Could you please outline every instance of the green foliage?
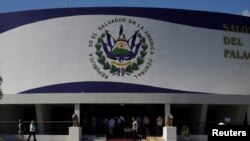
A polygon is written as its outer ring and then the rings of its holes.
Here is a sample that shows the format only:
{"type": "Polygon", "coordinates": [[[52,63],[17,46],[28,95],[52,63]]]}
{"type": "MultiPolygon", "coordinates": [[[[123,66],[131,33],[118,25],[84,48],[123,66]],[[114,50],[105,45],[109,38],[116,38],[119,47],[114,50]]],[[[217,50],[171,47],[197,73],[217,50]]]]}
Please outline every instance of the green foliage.
{"type": "MultiPolygon", "coordinates": [[[[97,55],[97,61],[102,65],[104,70],[109,70],[110,73],[114,75],[115,75],[118,73],[118,69],[116,66],[112,65],[107,61],[106,56],[105,56],[103,51],[101,49],[104,36],[105,38],[105,33],[104,33],[97,39],[97,43],[95,45],[96,50],[95,54],[97,55]]],[[[141,47],[142,50],[138,53],[140,54],[136,59],[136,61],[126,67],[124,71],[125,74],[129,75],[135,71],[139,70],[139,66],[143,64],[145,62],[144,59],[147,54],[147,51],[148,45],[145,43],[146,41],[145,37],[142,37],[141,34],[137,33],[139,34],[137,35],[140,39],[141,47]]],[[[128,54],[133,53],[129,51],[124,49],[116,49],[111,52],[114,54],[128,54]]]]}
{"type": "Polygon", "coordinates": [[[146,44],[142,45],[143,52],[144,51],[146,51],[148,47],[148,45],[144,45],[146,44]]]}
{"type": "Polygon", "coordinates": [[[133,72],[132,67],[132,65],[128,65],[125,70],[125,72],[132,73],[133,72]]]}
{"type": "Polygon", "coordinates": [[[101,37],[97,39],[98,43],[102,43],[103,41],[103,37],[101,35],[101,37]]]}
{"type": "Polygon", "coordinates": [[[147,53],[148,52],[141,51],[140,54],[143,59],[146,55],[147,53]]]}
{"type": "Polygon", "coordinates": [[[101,44],[97,43],[96,45],[95,43],[95,48],[99,51],[101,48],[101,44]]]}
{"type": "Polygon", "coordinates": [[[98,57],[97,61],[102,65],[104,70],[109,70],[110,68],[110,73],[113,74],[115,74],[117,72],[117,68],[114,67],[116,66],[111,66],[109,62],[105,60],[107,59],[106,58],[102,50],[101,49],[101,45],[103,41],[103,39],[105,36],[104,32],[97,40],[97,43],[95,45],[96,51],[95,53],[98,57]]]}
{"type": "Polygon", "coordinates": [[[98,57],[101,58],[103,54],[103,51],[97,51],[95,52],[98,57]]]}
{"type": "Polygon", "coordinates": [[[109,62],[107,60],[104,66],[103,65],[104,70],[107,70],[111,68],[109,62]]]}
{"type": "Polygon", "coordinates": [[[130,54],[132,52],[125,49],[115,48],[112,52],[112,54],[130,54]]]}
{"type": "Polygon", "coordinates": [[[113,65],[111,65],[110,73],[114,75],[117,74],[118,69],[116,69],[118,68],[113,65]]]}
{"type": "Polygon", "coordinates": [[[137,64],[140,65],[144,63],[144,59],[143,61],[142,57],[137,57],[137,64]]]}
{"type": "Polygon", "coordinates": [[[187,125],[183,125],[185,126],[182,126],[181,133],[182,137],[188,137],[190,134],[190,130],[188,126],[187,125]]]}
{"type": "Polygon", "coordinates": [[[139,70],[139,66],[143,64],[144,62],[144,57],[145,57],[147,53],[146,51],[148,47],[148,45],[146,45],[145,40],[146,39],[139,34],[138,37],[141,38],[140,40],[142,48],[142,50],[140,52],[140,56],[138,56],[136,62],[133,62],[133,64],[126,67],[125,72],[126,74],[130,73],[134,73],[132,72],[135,71],[139,70]]]}

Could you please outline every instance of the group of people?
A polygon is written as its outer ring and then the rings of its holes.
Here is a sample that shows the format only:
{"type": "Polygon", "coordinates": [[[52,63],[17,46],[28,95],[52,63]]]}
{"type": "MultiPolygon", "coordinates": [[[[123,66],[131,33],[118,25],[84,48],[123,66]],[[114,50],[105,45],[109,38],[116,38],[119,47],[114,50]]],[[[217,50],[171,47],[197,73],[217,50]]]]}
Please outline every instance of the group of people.
{"type": "Polygon", "coordinates": [[[138,139],[143,138],[150,135],[154,135],[161,136],[162,134],[162,128],[164,125],[164,119],[162,116],[158,116],[155,120],[152,121],[147,115],[141,116],[125,117],[121,115],[119,116],[111,116],[108,118],[104,117],[92,116],[88,116],[84,115],[83,120],[81,120],[82,126],[84,133],[82,134],[89,134],[98,136],[102,136],[107,135],[108,138],[118,138],[122,137],[127,138],[134,138],[138,139]]]}
{"type": "MultiPolygon", "coordinates": [[[[146,116],[145,115],[141,121],[141,118],[137,117],[136,119],[136,117],[132,117],[132,123],[131,128],[127,127],[124,128],[125,137],[128,137],[132,135],[132,137],[134,141],[139,140],[141,141],[142,137],[143,136],[139,136],[139,134],[142,134],[146,136],[150,135],[150,121],[148,117],[146,116]],[[139,132],[142,128],[143,132],[139,132]]],[[[164,120],[162,116],[158,116],[156,120],[156,127],[155,125],[156,132],[155,130],[156,135],[162,135],[162,129],[164,122],[164,120]]]]}
{"type": "MultiPolygon", "coordinates": [[[[24,137],[25,129],[24,124],[22,119],[19,119],[18,127],[18,131],[19,141],[24,141],[24,137]]],[[[32,120],[29,126],[29,136],[27,140],[27,141],[31,140],[30,139],[32,135],[34,139],[34,141],[36,141],[36,135],[35,137],[36,133],[36,127],[34,121],[32,120]]]]}
{"type": "MultiPolygon", "coordinates": [[[[85,116],[82,122],[83,122],[83,128],[85,132],[89,129],[91,129],[91,134],[94,135],[106,135],[111,138],[115,137],[119,137],[132,138],[135,140],[141,140],[142,137],[150,135],[152,130],[154,135],[161,135],[162,133],[162,128],[164,123],[164,119],[162,116],[158,116],[153,124],[150,123],[150,119],[146,115],[142,117],[133,117],[128,120],[122,116],[112,117],[108,118],[94,117],[94,116],[89,120],[87,120],[85,116]],[[87,124],[91,123],[89,124],[91,124],[91,128],[84,129],[87,124]]],[[[25,129],[24,124],[22,119],[19,120],[18,129],[19,141],[24,141],[24,137],[25,129]]],[[[32,135],[34,139],[34,141],[36,141],[36,127],[34,121],[32,120],[29,126],[29,135],[27,141],[29,141],[31,137],[32,135]]],[[[74,114],[72,116],[73,126],[77,127],[79,126],[79,122],[78,115],[74,114]]]]}

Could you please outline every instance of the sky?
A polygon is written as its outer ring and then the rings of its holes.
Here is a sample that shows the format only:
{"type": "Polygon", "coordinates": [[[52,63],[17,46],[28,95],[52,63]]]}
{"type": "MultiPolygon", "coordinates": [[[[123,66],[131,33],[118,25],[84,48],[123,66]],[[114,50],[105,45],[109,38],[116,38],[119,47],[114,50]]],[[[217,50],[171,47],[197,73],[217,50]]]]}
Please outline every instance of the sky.
{"type": "Polygon", "coordinates": [[[240,15],[250,16],[250,0],[0,0],[0,13],[28,10],[41,9],[59,8],[70,7],[151,7],[162,8],[183,9],[203,11],[209,11],[223,13],[227,13],[231,14],[240,15]]]}

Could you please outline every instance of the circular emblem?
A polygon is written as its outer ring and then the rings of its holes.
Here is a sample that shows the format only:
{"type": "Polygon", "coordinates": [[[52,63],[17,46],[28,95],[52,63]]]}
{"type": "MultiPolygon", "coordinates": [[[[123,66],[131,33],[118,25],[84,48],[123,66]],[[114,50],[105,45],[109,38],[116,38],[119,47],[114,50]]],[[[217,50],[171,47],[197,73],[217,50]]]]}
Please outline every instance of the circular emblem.
{"type": "Polygon", "coordinates": [[[123,33],[123,27],[121,24],[120,28],[119,37],[115,38],[110,34],[108,30],[107,30],[98,37],[97,42],[95,45],[96,51],[95,53],[98,57],[97,61],[101,64],[104,70],[109,70],[110,73],[114,75],[130,75],[135,71],[139,70],[139,68],[144,62],[144,58],[147,54],[147,50],[148,46],[145,42],[145,37],[142,37],[138,30],[132,35],[127,39],[126,39],[124,34],[123,33]],[[138,41],[137,43],[135,42],[138,37],[138,41]],[[136,61],[132,61],[135,57],[136,61]]]}
{"type": "MultiPolygon", "coordinates": [[[[140,77],[145,74],[148,69],[151,65],[152,59],[149,61],[146,59],[150,48],[149,43],[149,36],[152,42],[150,47],[153,48],[153,41],[148,31],[144,32],[142,26],[141,28],[137,27],[134,31],[130,29],[129,31],[125,32],[128,27],[124,27],[124,25],[128,20],[124,18],[120,24],[117,29],[112,29],[111,32],[108,29],[99,27],[98,29],[102,31],[98,34],[93,34],[92,37],[94,39],[89,46],[95,48],[95,51],[89,56],[91,56],[90,60],[94,69],[102,76],[107,79],[109,74],[116,76],[133,76],[137,78],[140,75],[140,77]],[[147,69],[144,68],[142,72],[144,74],[135,74],[138,71],[140,71],[144,64],[147,64],[147,69]]],[[[103,27],[107,27],[107,24],[105,23],[103,27]]],[[[152,54],[152,50],[150,53],[152,54]]]]}

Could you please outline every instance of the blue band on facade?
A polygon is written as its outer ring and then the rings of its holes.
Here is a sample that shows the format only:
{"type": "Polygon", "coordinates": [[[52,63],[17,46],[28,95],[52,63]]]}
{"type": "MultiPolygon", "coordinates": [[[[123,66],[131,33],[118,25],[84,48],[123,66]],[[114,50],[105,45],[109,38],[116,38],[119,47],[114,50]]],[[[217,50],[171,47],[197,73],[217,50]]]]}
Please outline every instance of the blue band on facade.
{"type": "Polygon", "coordinates": [[[168,89],[150,86],[135,84],[124,83],[112,82],[99,82],[93,81],[95,82],[78,82],[68,83],[58,84],[47,86],[37,88],[21,92],[20,94],[25,93],[25,94],[32,93],[32,94],[39,93],[193,93],[195,92],[182,91],[178,90],[168,89]]]}
{"type": "Polygon", "coordinates": [[[222,30],[222,25],[226,23],[227,24],[232,24],[242,26],[246,26],[245,24],[250,22],[250,18],[241,16],[227,14],[210,12],[206,12],[187,10],[166,9],[158,8],[135,8],[129,7],[131,8],[125,7],[100,7],[98,8],[69,8],[53,9],[35,10],[16,12],[8,13],[4,13],[0,14],[0,33],[1,33],[26,24],[37,22],[54,18],[81,15],[118,15],[140,17],[147,18],[175,23],[192,26],[220,30],[222,30]]]}

